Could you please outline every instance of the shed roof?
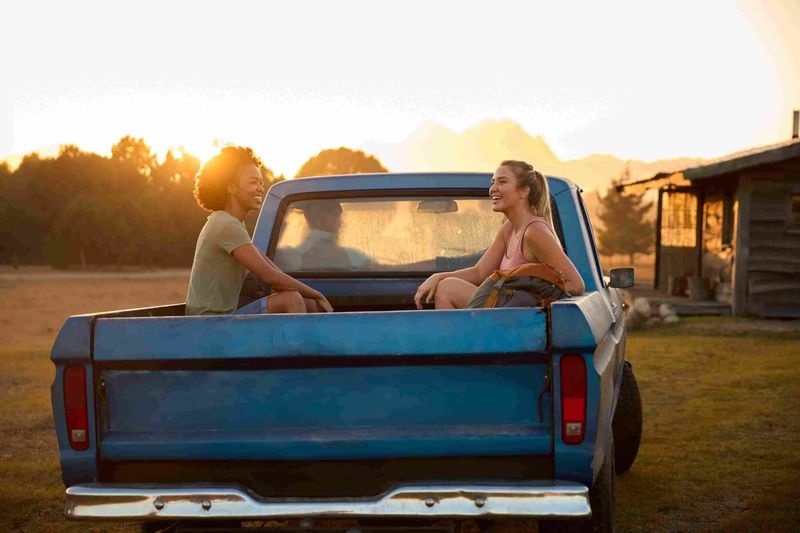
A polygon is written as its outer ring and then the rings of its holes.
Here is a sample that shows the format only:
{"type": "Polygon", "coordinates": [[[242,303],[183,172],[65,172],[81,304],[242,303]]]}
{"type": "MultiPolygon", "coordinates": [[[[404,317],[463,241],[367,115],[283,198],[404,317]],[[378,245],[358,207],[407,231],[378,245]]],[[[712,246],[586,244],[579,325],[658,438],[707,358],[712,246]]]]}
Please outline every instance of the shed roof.
{"type": "Polygon", "coordinates": [[[675,172],[661,172],[647,178],[630,181],[617,186],[618,191],[627,190],[631,191],[656,188],[669,184],[680,185],[690,185],[693,181],[715,177],[766,164],[778,162],[800,157],[800,139],[791,139],[791,140],[764,146],[756,147],[734,153],[715,159],[709,160],[706,164],[688,168],[675,172]]]}

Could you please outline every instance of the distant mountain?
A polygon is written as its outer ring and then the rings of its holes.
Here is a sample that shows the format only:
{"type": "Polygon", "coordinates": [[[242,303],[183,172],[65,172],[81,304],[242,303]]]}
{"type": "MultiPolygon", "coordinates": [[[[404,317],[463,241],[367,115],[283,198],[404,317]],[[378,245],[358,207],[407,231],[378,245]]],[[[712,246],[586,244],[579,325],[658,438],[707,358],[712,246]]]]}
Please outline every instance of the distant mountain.
{"type": "Polygon", "coordinates": [[[612,179],[621,175],[626,164],[630,164],[630,173],[633,178],[646,177],[662,171],[678,170],[701,163],[703,159],[689,158],[679,158],[647,162],[635,160],[627,161],[608,154],[593,154],[582,159],[563,161],[558,158],[540,135],[532,136],[513,120],[486,120],[460,134],[432,122],[424,122],[404,140],[398,143],[383,143],[376,141],[369,141],[363,145],[362,149],[377,156],[391,171],[491,171],[503,159],[521,159],[531,162],[544,173],[568,178],[587,191],[606,189],[612,179]]]}

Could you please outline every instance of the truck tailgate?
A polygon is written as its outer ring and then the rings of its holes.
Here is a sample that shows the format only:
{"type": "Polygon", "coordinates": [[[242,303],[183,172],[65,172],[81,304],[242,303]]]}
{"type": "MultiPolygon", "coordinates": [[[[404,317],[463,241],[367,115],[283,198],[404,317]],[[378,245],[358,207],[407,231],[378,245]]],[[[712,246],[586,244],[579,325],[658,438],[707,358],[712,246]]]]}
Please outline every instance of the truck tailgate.
{"type": "Polygon", "coordinates": [[[100,456],[105,460],[285,460],[449,456],[548,454],[552,446],[550,396],[545,390],[548,367],[546,315],[539,309],[340,313],[324,315],[284,315],[99,319],[95,325],[93,357],[99,393],[100,456]]]}

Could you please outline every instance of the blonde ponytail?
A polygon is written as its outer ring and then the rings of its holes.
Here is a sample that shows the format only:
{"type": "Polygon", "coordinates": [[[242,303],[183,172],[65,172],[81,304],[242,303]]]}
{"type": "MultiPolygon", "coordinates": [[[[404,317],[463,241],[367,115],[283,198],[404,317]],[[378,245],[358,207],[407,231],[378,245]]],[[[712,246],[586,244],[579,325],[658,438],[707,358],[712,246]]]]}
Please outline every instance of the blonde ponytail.
{"type": "Polygon", "coordinates": [[[553,221],[548,183],[546,177],[527,162],[515,160],[505,160],[499,165],[509,167],[513,172],[517,181],[517,188],[528,187],[530,191],[528,198],[528,203],[531,210],[535,215],[543,217],[554,232],[555,233],[553,221]]]}

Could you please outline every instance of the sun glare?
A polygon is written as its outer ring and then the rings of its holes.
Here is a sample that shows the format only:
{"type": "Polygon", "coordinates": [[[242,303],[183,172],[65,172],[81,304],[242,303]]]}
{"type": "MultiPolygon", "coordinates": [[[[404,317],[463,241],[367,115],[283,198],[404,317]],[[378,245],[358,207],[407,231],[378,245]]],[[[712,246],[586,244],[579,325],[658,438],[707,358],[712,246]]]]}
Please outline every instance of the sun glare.
{"type": "MultiPolygon", "coordinates": [[[[484,120],[510,119],[533,136],[541,135],[558,158],[566,161],[600,153],[647,161],[684,155],[710,157],[784,138],[792,108],[800,106],[797,46],[796,2],[744,0],[738,6],[731,3],[658,4],[644,9],[637,4],[582,8],[581,18],[555,2],[518,8],[517,19],[549,21],[536,27],[539,42],[560,42],[558,47],[529,46],[525,32],[509,35],[509,39],[483,40],[464,38],[506,23],[504,10],[482,10],[466,17],[458,27],[436,25],[437,40],[454,43],[447,59],[451,71],[445,75],[436,43],[426,38],[410,39],[399,30],[419,23],[413,10],[399,10],[392,28],[367,27],[354,31],[330,27],[322,16],[307,21],[313,38],[296,40],[291,24],[275,24],[273,41],[293,44],[287,54],[261,49],[263,43],[226,26],[215,43],[194,42],[177,61],[160,63],[146,80],[120,57],[119,46],[97,47],[92,40],[72,39],[73,35],[92,35],[90,20],[80,19],[88,30],[55,24],[44,38],[19,49],[17,79],[26,81],[0,87],[0,120],[9,108],[11,136],[0,136],[0,158],[18,160],[27,153],[67,143],[104,155],[125,134],[144,139],[162,159],[170,147],[181,146],[204,162],[228,142],[252,147],[273,172],[291,177],[305,161],[323,149],[345,146],[368,150],[395,170],[428,170],[436,160],[451,159],[453,137],[463,131],[472,145],[486,146],[507,136],[496,127],[489,136],[470,138],[470,131],[484,120]],[[51,54],[51,41],[66,43],[62,55],[81,58],[87,68],[75,69],[59,63],[40,69],[38,59],[51,54]],[[650,33],[655,16],[666,27],[684,28],[679,40],[654,39],[650,33]],[[425,124],[440,124],[441,141],[427,142],[425,153],[405,142],[437,133],[425,124]],[[368,68],[342,69],[338,58],[356,57],[368,68]],[[518,82],[497,84],[497,72],[519,72],[518,82]],[[677,83],[654,83],[641,90],[641,79],[666,80],[675,77],[677,83]],[[363,47],[362,39],[374,37],[380,46],[363,47]],[[562,39],[565,26],[581,39],[562,39]],[[708,41],[705,31],[713,23],[716,37],[708,41]],[[252,57],[269,68],[252,69],[252,57]],[[735,113],[736,127],[727,126],[735,113]]],[[[129,24],[109,31],[121,34],[133,57],[169,57],[168,32],[153,32],[152,39],[139,40],[129,24]]],[[[291,2],[252,7],[254,19],[293,20],[307,8],[293,7],[291,2]]],[[[451,7],[438,3],[421,28],[450,15],[451,7]]],[[[198,11],[198,25],[215,27],[219,13],[198,11]]],[[[17,16],[17,21],[38,20],[33,16],[17,16]]],[[[314,11],[337,10],[320,4],[314,11]]],[[[455,168],[469,164],[468,154],[455,168]]],[[[524,155],[527,144],[514,149],[524,155]]],[[[168,27],[169,16],[158,19],[168,27]]]]}

